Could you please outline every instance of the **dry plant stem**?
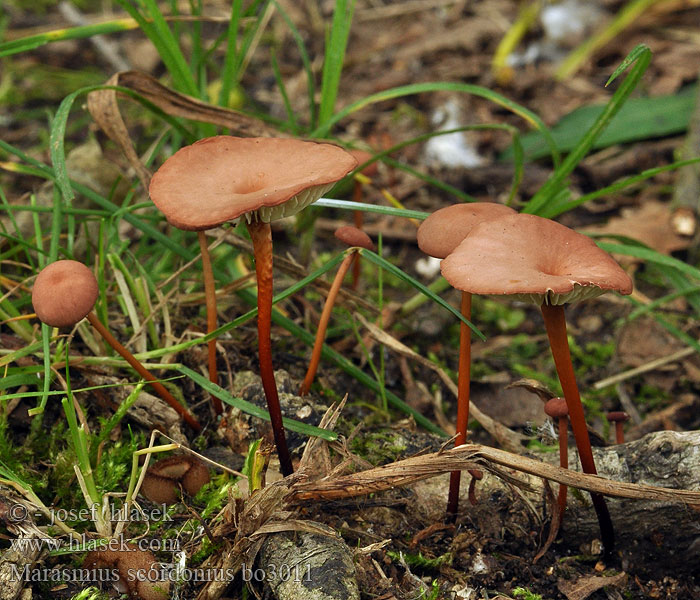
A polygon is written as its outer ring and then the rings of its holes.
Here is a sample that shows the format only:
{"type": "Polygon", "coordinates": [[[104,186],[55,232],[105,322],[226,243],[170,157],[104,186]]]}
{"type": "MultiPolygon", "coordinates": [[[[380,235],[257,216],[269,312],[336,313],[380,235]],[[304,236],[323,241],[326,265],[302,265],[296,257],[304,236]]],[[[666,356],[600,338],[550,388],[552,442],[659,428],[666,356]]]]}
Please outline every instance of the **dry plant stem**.
{"type": "MultiPolygon", "coordinates": [[[[198,231],[198,239],[201,253],[205,292],[205,297],[207,317],[207,335],[216,329],[217,323],[217,312],[215,288],[215,284],[210,256],[204,231],[198,231]]],[[[211,382],[218,385],[218,375],[216,357],[216,339],[208,341],[208,362],[209,378],[211,382]]],[[[211,400],[216,414],[219,415],[223,413],[223,407],[220,399],[212,395],[211,400]]]]}
{"type": "Polygon", "coordinates": [[[299,394],[301,396],[308,394],[320,362],[321,354],[326,332],[330,318],[332,310],[346,274],[351,265],[360,263],[356,259],[357,255],[357,251],[352,251],[345,256],[339,267],[328,294],[320,319],[309,365],[304,379],[300,387],[299,394]]]}
{"type": "Polygon", "coordinates": [[[100,334],[111,347],[144,379],[149,383],[160,397],[166,402],[196,431],[201,431],[201,425],[167,390],[122,344],[111,334],[99,320],[94,312],[89,312],[87,318],[91,324],[100,334]]]}
{"type": "Polygon", "coordinates": [[[258,334],[260,373],[270,415],[272,428],[282,473],[285,477],[293,474],[293,468],[285,437],[280,404],[273,370],[271,342],[271,322],[273,287],[273,276],[272,265],[273,261],[272,246],[272,238],[270,224],[258,221],[254,221],[247,224],[253,245],[258,289],[258,334]]]}
{"type": "MultiPolygon", "coordinates": [[[[542,303],[541,308],[556,368],[564,395],[583,471],[588,474],[597,474],[586,424],[585,417],[572,364],[568,342],[564,309],[562,305],[555,306],[542,303]]],[[[606,558],[611,558],[614,548],[614,534],[612,522],[603,496],[596,493],[591,493],[591,497],[598,519],[606,558]]]]}
{"type": "MultiPolygon", "coordinates": [[[[567,417],[560,417],[558,421],[559,447],[560,459],[560,466],[566,470],[568,467],[568,422],[567,417]]],[[[568,487],[563,484],[559,484],[558,501],[560,517],[560,527],[563,520],[565,511],[568,491],[568,487]]]]}
{"type": "MultiPolygon", "coordinates": [[[[469,412],[470,385],[471,347],[471,330],[464,322],[460,322],[460,350],[458,372],[458,387],[456,432],[455,447],[466,443],[469,412]]],[[[461,471],[453,471],[450,476],[450,483],[448,495],[447,513],[448,518],[456,516],[458,508],[461,471]]],[[[471,320],[471,306],[472,294],[468,292],[462,292],[461,307],[462,314],[467,320],[471,320]]]]}

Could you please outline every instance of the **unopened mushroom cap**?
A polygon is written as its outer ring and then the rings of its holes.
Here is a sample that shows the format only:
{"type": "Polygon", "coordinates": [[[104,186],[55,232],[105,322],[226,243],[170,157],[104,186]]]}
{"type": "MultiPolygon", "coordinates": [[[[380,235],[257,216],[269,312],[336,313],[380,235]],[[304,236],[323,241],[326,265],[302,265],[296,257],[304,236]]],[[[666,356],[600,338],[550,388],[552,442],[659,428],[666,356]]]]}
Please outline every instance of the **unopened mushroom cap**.
{"type": "Polygon", "coordinates": [[[362,230],[353,226],[347,225],[337,228],[334,234],[336,238],[351,247],[356,246],[374,251],[375,247],[370,237],[362,230]]]}
{"type": "Polygon", "coordinates": [[[557,305],[595,297],[607,291],[616,291],[622,294],[631,294],[632,280],[612,257],[598,247],[590,238],[551,220],[527,214],[518,214],[482,223],[473,228],[471,232],[441,264],[442,274],[454,288],[482,295],[514,295],[519,299],[541,304],[557,305]]]}
{"type": "Polygon", "coordinates": [[[46,266],[39,274],[35,280],[32,292],[32,304],[39,319],[48,325],[55,327],[70,327],[85,317],[93,308],[98,296],[98,283],[92,271],[82,263],[72,260],[60,260],[46,266]]]}
{"type": "MultiPolygon", "coordinates": [[[[348,151],[357,161],[358,165],[360,165],[372,159],[374,154],[358,149],[352,149],[348,151]]],[[[378,162],[376,161],[371,163],[361,170],[361,173],[367,177],[372,177],[377,174],[378,170],[378,162]]]]}
{"type": "Polygon", "coordinates": [[[242,138],[230,136],[216,136],[201,140],[183,148],[167,159],[154,175],[149,186],[150,197],[172,225],[184,230],[207,230],[245,215],[250,220],[268,221],[294,214],[323,195],[336,182],[357,166],[356,160],[342,148],[330,144],[280,138],[242,138]]]}
{"type": "Polygon", "coordinates": [[[565,398],[561,397],[556,397],[547,401],[544,406],[544,412],[552,418],[557,419],[568,416],[568,409],[565,398]]]}
{"type": "Polygon", "coordinates": [[[439,209],[433,213],[421,223],[417,235],[418,246],[424,253],[437,258],[444,258],[452,252],[470,232],[474,226],[482,222],[516,214],[514,210],[506,206],[489,202],[472,202],[452,205],[439,209]]]}
{"type": "Polygon", "coordinates": [[[630,417],[626,412],[622,411],[611,411],[606,414],[606,419],[610,422],[624,422],[628,421],[630,417]]]}

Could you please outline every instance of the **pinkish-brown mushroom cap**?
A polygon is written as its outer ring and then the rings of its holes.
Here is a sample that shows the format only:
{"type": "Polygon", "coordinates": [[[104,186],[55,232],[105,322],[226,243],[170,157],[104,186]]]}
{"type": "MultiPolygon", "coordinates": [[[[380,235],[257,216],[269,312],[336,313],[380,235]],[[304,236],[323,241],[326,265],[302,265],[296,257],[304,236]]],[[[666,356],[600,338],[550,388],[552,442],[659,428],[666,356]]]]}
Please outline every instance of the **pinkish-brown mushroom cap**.
{"type": "Polygon", "coordinates": [[[482,222],[516,214],[514,210],[506,206],[488,202],[474,202],[451,205],[440,209],[434,212],[420,224],[417,234],[418,247],[425,253],[436,258],[444,258],[449,255],[470,232],[474,226],[482,222]]]}
{"type": "Polygon", "coordinates": [[[202,140],[183,148],[167,159],[154,175],[149,186],[150,197],[172,225],[184,230],[207,230],[245,215],[248,220],[261,220],[265,222],[294,214],[323,195],[336,182],[357,166],[356,160],[342,148],[330,144],[280,138],[242,138],[230,136],[216,136],[202,140]]]}
{"type": "Polygon", "coordinates": [[[590,238],[551,220],[527,214],[518,214],[494,220],[480,223],[471,232],[441,264],[442,274],[454,288],[482,295],[512,295],[539,305],[544,304],[557,305],[595,297],[607,291],[616,291],[622,294],[631,294],[633,282],[612,257],[598,247],[590,238]]]}
{"type": "Polygon", "coordinates": [[[355,246],[374,251],[375,246],[370,237],[363,231],[357,227],[346,225],[338,228],[334,233],[335,237],[344,243],[351,247],[355,246]]]}
{"type": "Polygon", "coordinates": [[[544,412],[549,416],[555,419],[557,419],[568,416],[568,407],[565,398],[561,397],[555,397],[547,401],[544,406],[544,412]]]}
{"type": "MultiPolygon", "coordinates": [[[[360,165],[372,159],[374,155],[361,149],[352,149],[348,151],[357,161],[358,165],[360,165]]],[[[378,162],[374,161],[361,170],[362,175],[368,177],[372,177],[376,175],[378,171],[378,162]]]]}
{"type": "Polygon", "coordinates": [[[94,307],[99,292],[97,280],[91,270],[82,263],[72,260],[59,260],[48,265],[40,272],[35,281],[32,292],[32,304],[39,319],[48,325],[55,327],[70,327],[85,317],[94,307]]]}

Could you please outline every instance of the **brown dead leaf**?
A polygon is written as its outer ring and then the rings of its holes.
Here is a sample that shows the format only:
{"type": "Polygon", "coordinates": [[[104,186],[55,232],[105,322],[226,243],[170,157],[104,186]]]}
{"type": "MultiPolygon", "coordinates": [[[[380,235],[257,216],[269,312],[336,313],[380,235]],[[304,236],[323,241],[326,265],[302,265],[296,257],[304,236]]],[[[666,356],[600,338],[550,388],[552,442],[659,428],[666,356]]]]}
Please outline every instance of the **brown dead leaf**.
{"type": "MultiPolygon", "coordinates": [[[[692,238],[677,235],[672,223],[672,212],[667,204],[655,201],[647,201],[640,206],[630,207],[622,209],[620,216],[611,218],[606,224],[588,227],[581,230],[585,233],[589,233],[623,235],[638,240],[661,253],[666,254],[689,247],[692,238]]],[[[625,256],[624,261],[637,261],[640,260],[625,256]]]]}
{"type": "MultiPolygon", "coordinates": [[[[114,75],[107,81],[106,85],[129,88],[170,115],[230,128],[235,134],[245,136],[259,136],[282,135],[278,131],[269,127],[259,120],[236,111],[211,105],[192,97],[181,94],[163,85],[150,75],[136,71],[124,71],[114,75]]],[[[87,108],[97,123],[103,130],[122,150],[137,174],[143,186],[147,189],[151,174],[141,161],[130,139],[128,130],[122,118],[117,101],[119,94],[115,89],[96,90],[88,94],[87,108]]]]}
{"type": "Polygon", "coordinates": [[[591,576],[584,576],[575,581],[569,581],[560,579],[557,584],[560,591],[565,594],[568,600],[584,600],[596,591],[609,586],[619,586],[625,583],[627,579],[627,573],[620,573],[616,575],[607,577],[591,576]]]}
{"type": "MultiPolygon", "coordinates": [[[[650,318],[641,318],[625,324],[620,333],[618,344],[618,351],[620,360],[623,365],[633,367],[638,367],[656,359],[670,355],[685,347],[675,337],[660,326],[657,322],[650,318]]],[[[665,368],[676,369],[675,364],[665,368]]]]}

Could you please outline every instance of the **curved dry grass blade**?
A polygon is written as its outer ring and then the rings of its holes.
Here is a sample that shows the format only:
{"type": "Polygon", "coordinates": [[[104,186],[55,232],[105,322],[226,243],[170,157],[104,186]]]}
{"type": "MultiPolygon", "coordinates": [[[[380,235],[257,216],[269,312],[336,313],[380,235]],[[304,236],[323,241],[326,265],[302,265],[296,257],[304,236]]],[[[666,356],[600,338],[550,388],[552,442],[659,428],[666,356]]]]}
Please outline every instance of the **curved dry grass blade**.
{"type": "MultiPolygon", "coordinates": [[[[234,110],[218,107],[189,96],[177,92],[163,85],[149,75],[136,71],[126,71],[114,74],[106,84],[131,89],[169,115],[212,124],[228,128],[238,134],[245,136],[255,136],[284,135],[257,119],[234,110]]],[[[117,104],[118,92],[112,89],[96,90],[88,94],[87,108],[97,123],[120,148],[136,171],[142,184],[147,188],[147,183],[150,179],[150,174],[137,156],[117,104]]]]}

